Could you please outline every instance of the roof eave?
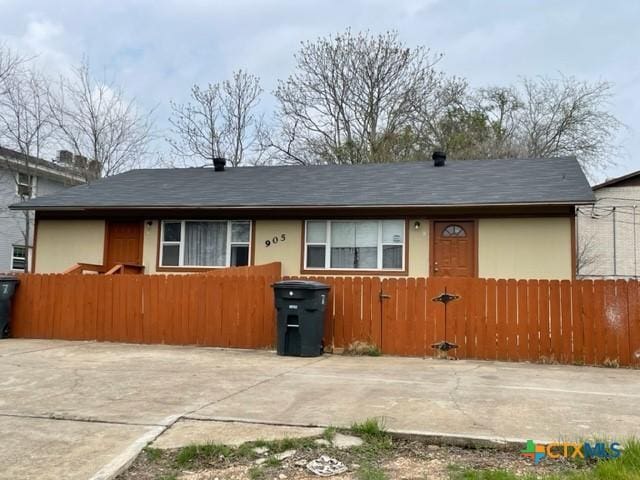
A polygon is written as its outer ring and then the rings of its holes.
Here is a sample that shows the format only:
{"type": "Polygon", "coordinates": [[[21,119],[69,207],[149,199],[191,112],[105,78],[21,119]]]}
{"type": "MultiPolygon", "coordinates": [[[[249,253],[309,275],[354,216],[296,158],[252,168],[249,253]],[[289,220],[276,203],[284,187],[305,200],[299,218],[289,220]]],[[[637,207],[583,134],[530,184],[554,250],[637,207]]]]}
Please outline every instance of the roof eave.
{"type": "Polygon", "coordinates": [[[110,205],[98,206],[29,206],[28,202],[15,204],[8,206],[12,210],[61,211],[132,210],[141,211],[174,209],[179,210],[227,210],[231,211],[246,210],[272,210],[297,209],[301,210],[318,209],[364,209],[387,208],[470,208],[493,207],[544,206],[562,206],[587,205],[595,203],[595,198],[587,200],[544,202],[502,202],[488,203],[430,204],[386,204],[364,205],[337,205],[333,204],[315,205],[238,205],[234,206],[224,205],[171,205],[137,206],[110,205]]]}

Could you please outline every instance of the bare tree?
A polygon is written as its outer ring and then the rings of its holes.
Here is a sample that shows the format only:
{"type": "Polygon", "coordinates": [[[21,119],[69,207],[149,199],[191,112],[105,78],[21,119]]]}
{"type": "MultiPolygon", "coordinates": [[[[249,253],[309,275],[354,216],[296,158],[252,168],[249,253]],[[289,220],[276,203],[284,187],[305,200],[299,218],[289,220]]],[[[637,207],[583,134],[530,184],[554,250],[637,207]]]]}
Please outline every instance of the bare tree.
{"type": "Polygon", "coordinates": [[[256,150],[259,132],[262,124],[262,119],[257,115],[256,111],[262,92],[259,82],[259,78],[244,71],[240,70],[234,72],[231,80],[225,80],[221,87],[221,98],[223,109],[222,115],[225,127],[225,134],[223,138],[226,156],[234,167],[239,165],[247,158],[247,153],[251,151],[254,155],[251,162],[259,162],[260,152],[256,150]]]}
{"type": "Polygon", "coordinates": [[[8,47],[5,43],[0,43],[0,94],[3,94],[6,87],[6,83],[9,78],[16,74],[19,68],[26,60],[25,58],[19,55],[8,47]]]}
{"type": "Polygon", "coordinates": [[[223,131],[220,99],[220,85],[210,83],[206,89],[201,89],[198,85],[194,85],[191,90],[191,100],[183,105],[170,101],[172,115],[169,119],[173,132],[173,136],[166,139],[174,152],[183,157],[195,157],[213,165],[213,159],[223,157],[222,139],[223,131]]]}
{"type": "Polygon", "coordinates": [[[504,158],[576,156],[587,173],[591,174],[611,164],[613,155],[617,149],[614,141],[618,130],[623,126],[607,109],[613,86],[605,82],[588,83],[566,76],[558,80],[540,77],[535,79],[524,79],[512,86],[483,88],[473,91],[462,89],[455,95],[457,101],[450,100],[444,109],[435,109],[435,115],[423,114],[423,121],[433,133],[434,142],[447,150],[452,158],[504,158]]]}
{"type": "Polygon", "coordinates": [[[590,83],[570,77],[563,77],[559,80],[541,77],[536,80],[524,79],[522,83],[522,102],[524,107],[518,116],[521,132],[521,141],[528,155],[534,157],[545,157],[569,155],[576,155],[583,166],[590,173],[603,169],[612,164],[612,154],[617,148],[614,143],[616,133],[622,126],[621,122],[608,111],[608,103],[612,96],[612,85],[605,81],[590,83]]]}
{"type": "Polygon", "coordinates": [[[353,34],[348,30],[341,34],[303,43],[296,57],[296,70],[287,80],[279,82],[275,95],[279,103],[277,114],[279,129],[270,144],[285,161],[296,163],[361,163],[395,161],[413,157],[422,150],[421,146],[430,142],[421,137],[426,131],[415,124],[439,103],[445,77],[434,69],[439,58],[424,47],[409,48],[401,42],[396,31],[377,36],[367,33],[353,34]]]}
{"type": "MultiPolygon", "coordinates": [[[[48,80],[33,68],[22,68],[5,77],[3,92],[0,96],[0,140],[2,144],[20,153],[20,158],[5,159],[4,170],[11,175],[19,196],[24,201],[34,194],[36,162],[52,135],[53,131],[47,102],[48,80]]],[[[11,212],[7,210],[6,215],[15,219],[22,233],[25,251],[25,271],[29,272],[29,246],[31,242],[31,216],[29,211],[11,212]]]]}
{"type": "Polygon", "coordinates": [[[595,236],[595,232],[587,235],[582,236],[582,238],[578,238],[576,248],[576,275],[588,275],[589,267],[598,263],[600,259],[600,255],[597,254],[596,250],[597,242],[595,236]]]}
{"type": "Polygon", "coordinates": [[[141,111],[134,99],[128,99],[122,89],[111,82],[97,81],[93,78],[87,61],[75,70],[72,78],[61,78],[55,91],[51,91],[49,97],[49,105],[52,117],[62,144],[66,144],[76,155],[89,159],[87,174],[88,179],[94,177],[96,165],[101,176],[110,176],[139,166],[148,153],[148,147],[152,137],[152,111],[141,111]]]}
{"type": "Polygon", "coordinates": [[[226,80],[219,84],[210,84],[204,89],[195,84],[192,88],[189,102],[182,104],[171,102],[172,115],[169,121],[172,126],[173,136],[167,139],[174,152],[185,158],[195,158],[207,164],[212,164],[215,158],[224,157],[235,167],[245,163],[255,163],[259,154],[257,147],[262,122],[256,111],[262,91],[258,77],[240,70],[233,73],[232,79],[226,80]]]}

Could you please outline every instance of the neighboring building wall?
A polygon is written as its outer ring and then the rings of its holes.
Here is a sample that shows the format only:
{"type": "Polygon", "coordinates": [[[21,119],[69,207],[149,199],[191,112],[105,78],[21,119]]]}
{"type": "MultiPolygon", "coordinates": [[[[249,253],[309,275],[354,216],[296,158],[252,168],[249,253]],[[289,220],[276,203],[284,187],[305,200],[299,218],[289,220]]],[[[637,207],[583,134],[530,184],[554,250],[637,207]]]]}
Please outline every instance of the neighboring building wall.
{"type": "Polygon", "coordinates": [[[597,201],[594,207],[578,207],[576,231],[578,242],[578,272],[579,276],[610,277],[637,277],[640,273],[640,211],[637,206],[640,202],[640,186],[613,186],[594,190],[597,201]]]}
{"type": "MultiPolygon", "coordinates": [[[[0,162],[0,272],[7,272],[11,270],[11,254],[13,245],[25,245],[24,234],[26,227],[25,212],[8,210],[8,206],[21,201],[16,189],[15,171],[8,169],[0,162]]],[[[65,184],[56,182],[46,177],[36,175],[36,196],[48,195],[67,187],[65,184]]],[[[29,244],[32,245],[34,228],[33,217],[33,212],[29,212],[30,222],[30,235],[29,244]]]]}
{"type": "Polygon", "coordinates": [[[77,263],[103,264],[103,248],[105,233],[105,222],[101,220],[38,220],[38,226],[36,243],[35,267],[34,272],[39,273],[60,273],[77,263]]]}
{"type": "Polygon", "coordinates": [[[545,279],[572,279],[572,247],[571,218],[510,218],[479,219],[478,224],[478,263],[479,277],[490,278],[545,279]]]}

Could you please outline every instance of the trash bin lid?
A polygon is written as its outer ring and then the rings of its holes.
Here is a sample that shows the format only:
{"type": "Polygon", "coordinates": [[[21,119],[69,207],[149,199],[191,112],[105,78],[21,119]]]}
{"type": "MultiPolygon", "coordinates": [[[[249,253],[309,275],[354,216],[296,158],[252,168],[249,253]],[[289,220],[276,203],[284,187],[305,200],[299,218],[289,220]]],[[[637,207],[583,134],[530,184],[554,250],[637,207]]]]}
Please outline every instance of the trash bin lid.
{"type": "Polygon", "coordinates": [[[274,283],[272,286],[275,289],[291,289],[314,290],[323,290],[330,289],[329,285],[320,282],[307,280],[286,280],[274,283]]]}
{"type": "Polygon", "coordinates": [[[7,275],[0,275],[0,282],[12,282],[19,283],[20,280],[15,276],[7,275]]]}

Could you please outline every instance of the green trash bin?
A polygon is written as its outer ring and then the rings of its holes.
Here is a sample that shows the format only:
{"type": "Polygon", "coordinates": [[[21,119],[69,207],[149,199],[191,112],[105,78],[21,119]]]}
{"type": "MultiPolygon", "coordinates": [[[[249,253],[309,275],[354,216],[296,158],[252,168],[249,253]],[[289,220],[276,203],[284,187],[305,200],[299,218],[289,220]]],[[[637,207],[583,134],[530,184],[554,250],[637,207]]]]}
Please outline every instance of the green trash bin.
{"type": "Polygon", "coordinates": [[[273,285],[275,301],[277,312],[277,355],[312,357],[321,355],[323,351],[324,314],[328,298],[330,287],[320,282],[299,280],[280,281],[273,285]]]}
{"type": "Polygon", "coordinates": [[[0,338],[4,338],[9,336],[9,329],[11,306],[11,302],[16,288],[19,283],[19,279],[12,276],[0,276],[0,338]]]}

